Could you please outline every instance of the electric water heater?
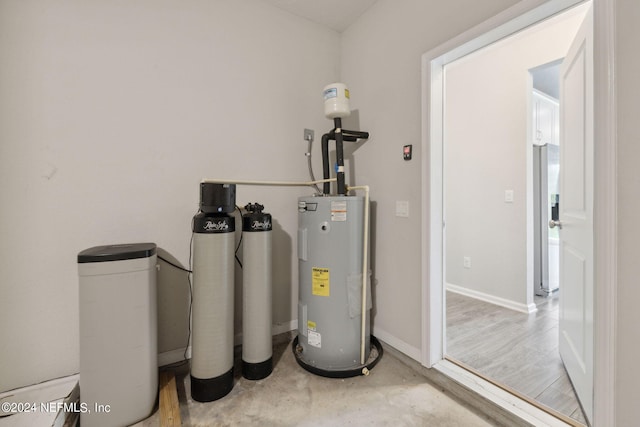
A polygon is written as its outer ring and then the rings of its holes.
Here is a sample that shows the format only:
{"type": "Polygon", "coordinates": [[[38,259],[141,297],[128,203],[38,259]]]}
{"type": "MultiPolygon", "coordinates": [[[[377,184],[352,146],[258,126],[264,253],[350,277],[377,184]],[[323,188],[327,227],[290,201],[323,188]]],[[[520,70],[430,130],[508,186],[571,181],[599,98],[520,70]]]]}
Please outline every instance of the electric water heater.
{"type": "MultiPolygon", "coordinates": [[[[299,271],[298,338],[297,358],[300,364],[308,370],[321,375],[333,377],[353,376],[352,370],[361,368],[361,325],[362,305],[363,219],[364,199],[359,196],[328,196],[320,197],[310,196],[298,198],[298,249],[299,271]]],[[[370,343],[369,315],[371,303],[369,290],[366,306],[365,355],[365,360],[369,359],[370,343]]]]}
{"type": "Polygon", "coordinates": [[[200,194],[200,210],[193,219],[193,276],[191,387],[191,395],[194,400],[204,402],[216,400],[228,394],[233,389],[233,362],[234,298],[235,218],[229,214],[235,210],[235,185],[201,183],[200,194]]]}

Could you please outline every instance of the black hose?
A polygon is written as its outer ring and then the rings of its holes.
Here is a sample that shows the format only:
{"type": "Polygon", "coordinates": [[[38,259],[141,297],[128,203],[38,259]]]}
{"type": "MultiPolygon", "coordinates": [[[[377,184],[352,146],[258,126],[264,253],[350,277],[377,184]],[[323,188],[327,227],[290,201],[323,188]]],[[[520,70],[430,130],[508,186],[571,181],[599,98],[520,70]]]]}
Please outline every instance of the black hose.
{"type": "Polygon", "coordinates": [[[330,378],[347,378],[362,375],[374,368],[381,358],[383,354],[383,349],[381,344],[374,335],[370,335],[370,344],[375,347],[378,353],[377,357],[368,364],[357,366],[359,367],[343,370],[326,370],[305,363],[302,359],[302,352],[298,345],[298,336],[292,341],[292,350],[298,364],[306,370],[317,375],[330,378]]]}
{"type": "Polygon", "coordinates": [[[158,258],[177,269],[188,273],[192,273],[192,271],[181,266],[175,263],[170,261],[167,259],[163,257],[158,255],[157,258],[158,258]]]}

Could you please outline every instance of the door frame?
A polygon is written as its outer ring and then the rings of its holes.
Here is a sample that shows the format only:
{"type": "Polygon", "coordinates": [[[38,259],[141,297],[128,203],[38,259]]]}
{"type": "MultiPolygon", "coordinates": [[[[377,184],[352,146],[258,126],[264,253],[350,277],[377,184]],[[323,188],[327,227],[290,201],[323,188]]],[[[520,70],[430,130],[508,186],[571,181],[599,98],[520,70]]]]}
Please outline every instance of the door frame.
{"type": "MultiPolygon", "coordinates": [[[[422,364],[427,367],[433,367],[442,362],[445,354],[445,322],[443,212],[443,138],[444,66],[461,57],[583,2],[583,0],[524,0],[492,18],[422,55],[422,150],[429,155],[422,156],[422,209],[425,214],[422,219],[422,253],[428,256],[428,261],[422,264],[422,364]]],[[[594,284],[594,409],[593,425],[615,425],[615,304],[617,280],[616,225],[617,190],[616,185],[616,124],[614,73],[615,47],[615,0],[593,0],[594,28],[594,95],[595,101],[594,126],[594,284]]]]}

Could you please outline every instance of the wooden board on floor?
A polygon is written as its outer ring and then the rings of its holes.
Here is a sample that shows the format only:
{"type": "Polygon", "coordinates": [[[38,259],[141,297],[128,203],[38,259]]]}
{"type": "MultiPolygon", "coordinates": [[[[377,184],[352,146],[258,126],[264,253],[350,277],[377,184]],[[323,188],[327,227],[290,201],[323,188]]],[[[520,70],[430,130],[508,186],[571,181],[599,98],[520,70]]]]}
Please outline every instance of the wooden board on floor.
{"type": "Polygon", "coordinates": [[[160,394],[159,398],[160,420],[160,425],[163,427],[174,427],[181,426],[180,409],[176,386],[175,375],[172,371],[160,371],[159,382],[160,394]]]}

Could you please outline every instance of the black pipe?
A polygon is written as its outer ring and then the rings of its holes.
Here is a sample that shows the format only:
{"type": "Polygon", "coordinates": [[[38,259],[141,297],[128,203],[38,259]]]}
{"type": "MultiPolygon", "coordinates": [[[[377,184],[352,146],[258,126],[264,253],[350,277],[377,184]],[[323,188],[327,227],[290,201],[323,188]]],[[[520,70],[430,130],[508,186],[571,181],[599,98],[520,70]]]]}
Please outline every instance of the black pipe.
{"type": "MultiPolygon", "coordinates": [[[[323,134],[321,141],[322,158],[323,166],[323,179],[329,179],[330,177],[329,152],[329,148],[328,148],[330,136],[329,134],[323,134]]],[[[330,182],[325,182],[323,185],[323,194],[326,195],[330,194],[330,182]]]]}
{"type": "MultiPolygon", "coordinates": [[[[329,162],[329,140],[336,140],[336,153],[338,170],[337,173],[337,192],[340,196],[346,194],[346,187],[344,169],[344,164],[343,141],[354,142],[360,139],[369,139],[369,133],[365,132],[345,130],[341,130],[341,118],[334,118],[334,124],[335,128],[322,136],[321,144],[323,167],[323,179],[329,179],[331,168],[329,162]]],[[[329,195],[331,191],[329,181],[323,184],[323,195],[329,195]]]]}
{"type": "Polygon", "coordinates": [[[368,139],[369,137],[369,133],[367,132],[355,131],[347,130],[343,130],[342,132],[344,137],[348,136],[353,137],[357,139],[368,139]]]}
{"type": "MultiPolygon", "coordinates": [[[[364,134],[368,135],[366,137],[356,136],[349,133],[347,132],[353,132],[344,130],[342,131],[343,141],[354,142],[355,142],[359,139],[367,139],[369,134],[364,132],[359,134],[364,134]]],[[[328,133],[329,137],[329,140],[335,140],[336,138],[335,134],[336,136],[335,128],[328,133]]]]}
{"type": "Polygon", "coordinates": [[[343,141],[350,142],[356,142],[359,138],[352,136],[345,135],[343,132],[343,141]]]}
{"type": "Polygon", "coordinates": [[[337,195],[345,195],[346,191],[344,167],[343,140],[341,118],[337,117],[334,120],[336,147],[337,175],[337,195]]]}

